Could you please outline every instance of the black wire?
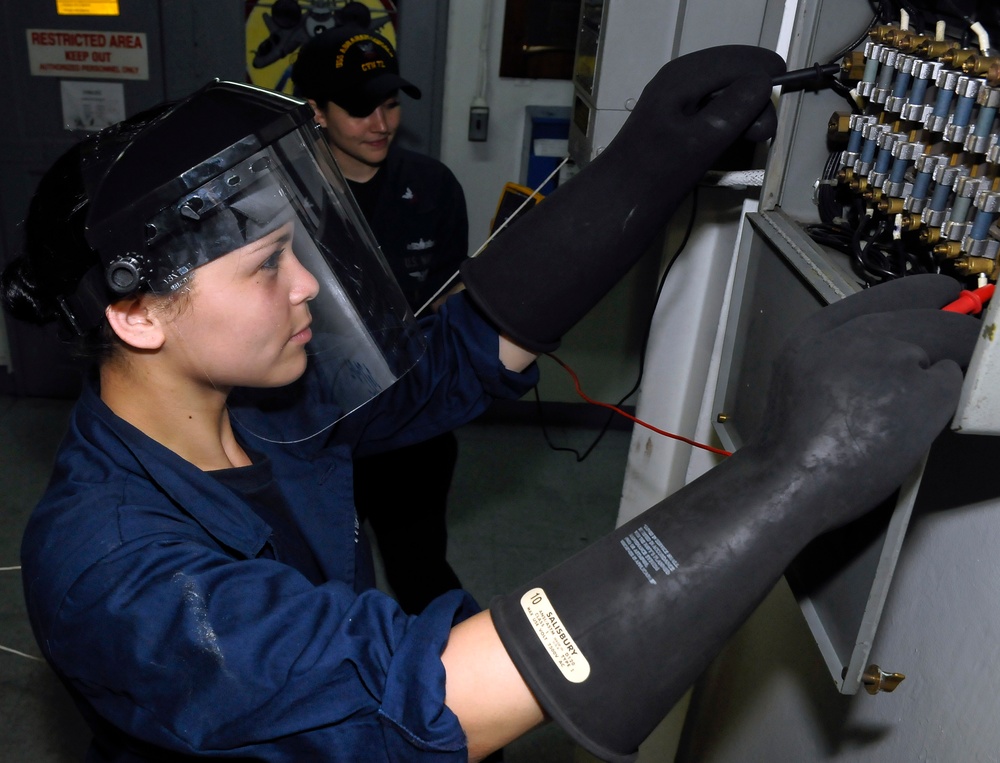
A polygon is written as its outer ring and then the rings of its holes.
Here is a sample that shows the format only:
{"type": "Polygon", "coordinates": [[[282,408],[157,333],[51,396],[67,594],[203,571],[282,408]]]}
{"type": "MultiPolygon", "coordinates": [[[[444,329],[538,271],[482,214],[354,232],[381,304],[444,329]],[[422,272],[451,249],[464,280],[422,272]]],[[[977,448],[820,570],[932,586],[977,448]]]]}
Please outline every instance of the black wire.
{"type": "Polygon", "coordinates": [[[884,6],[888,5],[887,0],[878,0],[878,2],[873,2],[869,0],[869,5],[872,9],[874,15],[872,20],[863,33],[856,38],[853,42],[843,48],[829,59],[828,63],[834,63],[839,61],[864,42],[869,36],[871,32],[885,17],[884,10],[884,6]]]}
{"type": "Polygon", "coordinates": [[[843,83],[838,80],[834,80],[830,85],[830,89],[843,97],[849,105],[852,113],[858,114],[863,113],[863,109],[855,97],[851,87],[843,83]]]}
{"type": "Polygon", "coordinates": [[[818,243],[841,252],[847,255],[851,254],[852,231],[845,224],[812,224],[804,227],[812,239],[818,243]]]}
{"type": "Polygon", "coordinates": [[[957,17],[961,18],[969,27],[976,21],[976,13],[969,15],[965,13],[951,0],[944,0],[944,4],[951,8],[957,17]]]}
{"type": "Polygon", "coordinates": [[[910,22],[915,29],[922,33],[928,31],[928,28],[923,10],[913,3],[903,0],[900,4],[908,13],[910,18],[910,22]]]}
{"type": "Polygon", "coordinates": [[[880,243],[892,226],[890,221],[882,219],[875,221],[875,228],[861,251],[861,256],[867,270],[883,281],[890,280],[901,277],[903,273],[898,273],[891,268],[891,262],[887,256],[884,249],[880,243]]]}
{"type": "Polygon", "coordinates": [[[866,270],[861,252],[861,242],[865,228],[870,221],[871,217],[865,216],[861,225],[856,228],[852,237],[850,250],[852,267],[857,274],[862,277],[867,285],[873,285],[866,270]]]}
{"type": "Polygon", "coordinates": [[[817,207],[821,222],[827,225],[832,225],[841,217],[842,207],[837,200],[839,186],[832,182],[837,178],[840,169],[839,164],[840,152],[831,152],[828,157],[823,169],[817,194],[817,207]]]}
{"type": "MultiPolygon", "coordinates": [[[[925,246],[918,245],[912,250],[903,239],[893,236],[894,220],[883,215],[871,216],[867,214],[864,201],[856,197],[850,207],[836,209],[834,203],[822,196],[817,200],[822,222],[805,225],[804,230],[816,243],[847,255],[850,259],[852,268],[868,286],[913,274],[938,272],[938,267],[932,254],[925,246]]],[[[824,179],[830,175],[832,162],[828,161],[824,173],[824,179]]]]}
{"type": "Polygon", "coordinates": [[[921,260],[920,256],[908,252],[902,241],[896,239],[892,236],[893,226],[892,220],[883,216],[873,216],[865,214],[851,234],[848,252],[850,256],[852,268],[865,282],[869,286],[919,272],[928,272],[927,263],[921,260]]]}
{"type": "MultiPolygon", "coordinates": [[[[577,464],[585,460],[601,441],[618,413],[610,411],[597,436],[582,454],[574,448],[555,445],[549,436],[546,426],[537,384],[533,389],[537,413],[543,436],[551,449],[555,451],[571,452],[575,454],[577,464]]],[[[657,306],[667,277],[676,261],[689,242],[697,215],[698,191],[697,185],[690,194],[692,208],[683,237],[672,257],[670,258],[658,283],[653,303],[654,314],[657,306]]],[[[616,403],[616,407],[621,407],[639,389],[644,373],[646,354],[653,314],[645,323],[645,328],[640,347],[639,366],[636,379],[630,390],[616,403]]]]}
{"type": "Polygon", "coordinates": [[[869,36],[872,30],[879,23],[879,18],[876,14],[863,33],[859,36],[851,43],[844,47],[830,58],[828,63],[835,63],[841,60],[864,42],[869,36]]]}

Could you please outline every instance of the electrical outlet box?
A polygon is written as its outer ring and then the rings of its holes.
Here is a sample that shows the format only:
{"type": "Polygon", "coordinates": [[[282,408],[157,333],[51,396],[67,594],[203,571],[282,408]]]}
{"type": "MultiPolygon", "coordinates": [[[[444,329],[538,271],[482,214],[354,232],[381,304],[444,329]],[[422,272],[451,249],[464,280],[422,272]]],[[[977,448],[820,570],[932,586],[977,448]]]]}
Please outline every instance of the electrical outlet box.
{"type": "Polygon", "coordinates": [[[468,140],[475,142],[483,142],[487,141],[488,129],[489,107],[482,105],[473,105],[470,110],[468,140]]]}

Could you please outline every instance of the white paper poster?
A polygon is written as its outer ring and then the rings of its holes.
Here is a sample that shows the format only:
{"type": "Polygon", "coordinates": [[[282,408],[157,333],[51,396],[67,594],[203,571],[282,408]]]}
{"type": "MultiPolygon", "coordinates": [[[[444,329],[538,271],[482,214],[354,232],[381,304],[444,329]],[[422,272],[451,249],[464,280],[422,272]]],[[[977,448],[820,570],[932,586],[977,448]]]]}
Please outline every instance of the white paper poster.
{"type": "Polygon", "coordinates": [[[124,87],[121,83],[72,81],[62,81],[61,86],[64,129],[96,132],[125,118],[124,87]]]}

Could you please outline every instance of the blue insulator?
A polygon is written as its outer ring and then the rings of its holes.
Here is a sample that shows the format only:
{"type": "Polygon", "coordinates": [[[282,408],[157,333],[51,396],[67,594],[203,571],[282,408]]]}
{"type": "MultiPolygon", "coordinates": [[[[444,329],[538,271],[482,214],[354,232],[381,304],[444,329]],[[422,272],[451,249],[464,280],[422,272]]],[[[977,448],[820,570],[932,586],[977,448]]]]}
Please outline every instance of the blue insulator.
{"type": "Polygon", "coordinates": [[[976,137],[987,137],[992,130],[993,123],[997,113],[997,108],[981,106],[973,132],[976,137]]]}
{"type": "Polygon", "coordinates": [[[887,173],[891,164],[893,158],[892,155],[891,148],[881,148],[878,152],[874,167],[874,171],[880,173],[887,173]]]}
{"type": "Polygon", "coordinates": [[[886,64],[882,68],[878,76],[877,87],[884,89],[888,91],[889,89],[896,71],[892,65],[886,64]]]}
{"type": "Polygon", "coordinates": [[[870,164],[875,157],[877,148],[877,140],[876,142],[877,133],[873,131],[869,134],[873,137],[867,137],[864,141],[860,157],[861,163],[870,164]]]}
{"type": "Polygon", "coordinates": [[[974,216],[971,230],[969,236],[975,240],[985,240],[988,236],[988,232],[997,216],[995,213],[991,213],[980,210],[974,216]]]}
{"type": "Polygon", "coordinates": [[[928,171],[915,173],[915,175],[911,197],[922,199],[927,198],[932,178],[932,172],[928,171]]]}
{"type": "Polygon", "coordinates": [[[866,83],[873,84],[876,78],[876,74],[879,64],[877,57],[870,57],[866,62],[864,72],[861,81],[866,83]]]}
{"type": "Polygon", "coordinates": [[[958,126],[965,126],[969,124],[975,103],[975,97],[964,96],[959,98],[958,102],[956,106],[953,119],[952,124],[958,126]]]}
{"type": "Polygon", "coordinates": [[[958,223],[965,222],[968,217],[972,202],[970,197],[956,194],[953,204],[949,219],[952,222],[958,223]]]}
{"type": "Polygon", "coordinates": [[[934,190],[931,201],[929,205],[930,209],[936,211],[944,211],[947,207],[950,196],[952,191],[951,187],[943,183],[938,183],[934,190]]]}
{"type": "Polygon", "coordinates": [[[908,100],[909,103],[915,105],[922,105],[926,96],[928,90],[929,82],[928,78],[918,78],[914,80],[908,100]]]}
{"type": "Polygon", "coordinates": [[[902,70],[898,70],[892,92],[892,96],[901,98],[906,95],[907,90],[909,89],[912,76],[910,72],[902,70]]]}
{"type": "Polygon", "coordinates": [[[893,162],[889,180],[892,183],[903,183],[905,180],[905,174],[911,162],[898,158],[893,162]]]}
{"type": "Polygon", "coordinates": [[[860,123],[856,128],[850,131],[847,148],[847,152],[853,154],[857,154],[861,149],[863,139],[863,135],[860,123]]]}
{"type": "Polygon", "coordinates": [[[954,91],[944,88],[939,89],[932,113],[932,117],[946,117],[949,113],[952,100],[954,95],[954,91]]]}
{"type": "Polygon", "coordinates": [[[859,152],[862,144],[863,138],[862,134],[860,130],[856,130],[851,132],[848,143],[847,151],[855,154],[859,152]]]}

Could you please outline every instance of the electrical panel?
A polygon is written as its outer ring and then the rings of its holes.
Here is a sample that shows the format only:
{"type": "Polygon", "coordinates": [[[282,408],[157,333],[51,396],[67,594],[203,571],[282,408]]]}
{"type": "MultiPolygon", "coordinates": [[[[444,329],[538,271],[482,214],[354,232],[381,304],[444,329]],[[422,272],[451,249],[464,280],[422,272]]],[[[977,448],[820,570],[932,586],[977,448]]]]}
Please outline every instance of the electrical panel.
{"type": "MultiPolygon", "coordinates": [[[[992,47],[991,36],[1000,42],[997,12],[991,3],[881,3],[875,19],[871,4],[862,1],[804,0],[798,3],[787,61],[790,69],[837,62],[839,71],[800,92],[783,93],[778,100],[779,127],[772,145],[758,211],[747,215],[737,257],[713,413],[719,438],[732,450],[751,438],[760,426],[771,363],[788,334],[809,313],[867,286],[919,273],[940,272],[955,276],[972,293],[988,293],[1000,274],[1000,123],[1000,52],[992,47]]],[[[786,575],[840,692],[853,695],[862,685],[883,607],[915,500],[927,486],[920,469],[892,500],[861,522],[818,540],[796,560],[786,575]]],[[[1000,412],[991,393],[1000,384],[1000,361],[991,338],[998,308],[995,302],[982,312],[984,331],[970,367],[953,429],[979,434],[1000,434],[1000,412]]]]}

